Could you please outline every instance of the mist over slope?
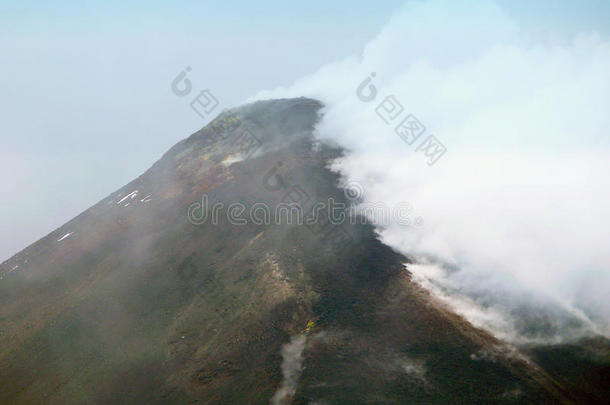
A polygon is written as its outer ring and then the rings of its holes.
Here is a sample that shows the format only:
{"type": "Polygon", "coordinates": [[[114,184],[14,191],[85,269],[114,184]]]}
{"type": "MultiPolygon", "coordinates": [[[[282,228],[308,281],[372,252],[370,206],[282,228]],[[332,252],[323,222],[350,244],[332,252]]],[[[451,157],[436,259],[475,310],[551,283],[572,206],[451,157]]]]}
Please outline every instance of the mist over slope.
{"type": "Polygon", "coordinates": [[[295,96],[312,96],[325,102],[324,118],[317,126],[317,137],[336,142],[351,152],[333,166],[363,192],[363,212],[376,222],[383,241],[401,252],[414,255],[422,265],[410,267],[421,282],[474,324],[489,329],[498,337],[525,343],[559,342],[594,334],[610,335],[610,251],[606,246],[610,233],[609,129],[610,81],[610,41],[592,32],[579,34],[567,41],[541,40],[532,36],[491,1],[431,1],[407,4],[358,55],[324,67],[288,88],[262,92],[255,99],[295,96]],[[420,224],[381,220],[372,207],[391,206],[408,200],[411,218],[421,218],[420,224]],[[424,131],[410,132],[400,125],[413,122],[410,113],[424,131]],[[431,134],[445,149],[425,149],[431,134]]]}

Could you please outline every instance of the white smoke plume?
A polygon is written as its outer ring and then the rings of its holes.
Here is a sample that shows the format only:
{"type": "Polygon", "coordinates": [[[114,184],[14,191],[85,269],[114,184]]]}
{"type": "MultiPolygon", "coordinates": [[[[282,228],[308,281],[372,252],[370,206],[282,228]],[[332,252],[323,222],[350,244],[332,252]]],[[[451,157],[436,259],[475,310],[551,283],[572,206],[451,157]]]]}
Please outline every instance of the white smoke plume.
{"type": "Polygon", "coordinates": [[[292,336],[290,342],[284,345],[282,349],[282,354],[283,360],[281,365],[283,378],[282,383],[274,395],[271,400],[271,405],[281,405],[289,403],[295,393],[297,384],[302,370],[302,354],[305,347],[306,339],[305,335],[292,336]]]}
{"type": "Polygon", "coordinates": [[[411,204],[414,216],[423,217],[423,225],[384,224],[378,228],[383,241],[398,250],[419,259],[425,266],[413,267],[419,280],[471,321],[505,339],[528,342],[561,341],[595,333],[610,335],[610,248],[610,216],[608,212],[610,161],[610,40],[593,33],[583,33],[565,41],[542,40],[529,35],[527,30],[491,1],[432,1],[407,3],[364,49],[362,54],[324,67],[288,88],[259,93],[254,99],[308,96],[325,102],[324,118],[317,127],[318,137],[339,143],[351,152],[333,166],[349,180],[362,184],[367,201],[384,201],[391,206],[405,200],[411,204]],[[399,136],[394,129],[411,113],[425,128],[423,135],[399,136]],[[421,145],[431,133],[447,150],[435,163],[421,145]]]}

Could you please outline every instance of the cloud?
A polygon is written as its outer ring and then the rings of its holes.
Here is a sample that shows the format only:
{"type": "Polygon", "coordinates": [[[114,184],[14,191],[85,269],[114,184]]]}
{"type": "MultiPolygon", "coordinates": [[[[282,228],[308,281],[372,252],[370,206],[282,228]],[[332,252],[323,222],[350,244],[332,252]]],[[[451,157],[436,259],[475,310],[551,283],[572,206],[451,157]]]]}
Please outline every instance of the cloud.
{"type": "Polygon", "coordinates": [[[574,36],[570,41],[559,43],[538,40],[491,1],[436,1],[410,3],[396,14],[375,39],[366,45],[362,54],[324,67],[288,88],[262,92],[256,99],[310,95],[327,105],[317,130],[319,138],[339,143],[351,152],[333,166],[349,180],[363,185],[367,201],[383,201],[391,206],[407,201],[425,225],[379,224],[380,237],[390,246],[446,270],[426,278],[448,297],[459,298],[463,316],[506,339],[535,341],[571,339],[589,333],[610,334],[610,250],[605,246],[610,236],[610,218],[607,208],[610,197],[610,136],[610,115],[606,114],[610,99],[610,41],[593,33],[574,36]],[[408,145],[393,130],[410,113],[425,127],[425,133],[408,145]],[[420,147],[431,133],[445,146],[446,152],[433,166],[420,147]],[[359,85],[374,100],[356,96],[359,85]]]}

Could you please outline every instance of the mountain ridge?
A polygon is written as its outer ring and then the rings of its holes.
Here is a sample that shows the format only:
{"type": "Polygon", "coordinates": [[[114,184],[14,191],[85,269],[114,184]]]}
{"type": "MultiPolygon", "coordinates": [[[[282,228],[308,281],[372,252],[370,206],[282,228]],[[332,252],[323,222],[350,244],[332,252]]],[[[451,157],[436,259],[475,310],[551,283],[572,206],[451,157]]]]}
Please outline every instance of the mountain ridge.
{"type": "Polygon", "coordinates": [[[604,403],[603,391],[589,386],[587,397],[561,375],[548,373],[553,357],[545,357],[546,369],[537,365],[538,353],[522,353],[467,323],[411,280],[408,265],[411,260],[381,243],[373,226],[362,220],[337,224],[278,221],[236,225],[227,214],[203,221],[204,202],[222,204],[225,209],[237,201],[248,209],[260,203],[274,209],[289,200],[310,213],[312,204],[332,198],[348,207],[354,203],[340,186],[340,178],[327,167],[331,161],[345,153],[341,148],[316,141],[314,131],[323,105],[315,100],[300,98],[256,102],[224,112],[205,127],[174,146],[140,176],[0,265],[0,328],[3,344],[0,348],[0,403],[270,403],[311,404],[408,403],[604,403]],[[297,365],[290,368],[291,342],[299,349],[297,365]]]}

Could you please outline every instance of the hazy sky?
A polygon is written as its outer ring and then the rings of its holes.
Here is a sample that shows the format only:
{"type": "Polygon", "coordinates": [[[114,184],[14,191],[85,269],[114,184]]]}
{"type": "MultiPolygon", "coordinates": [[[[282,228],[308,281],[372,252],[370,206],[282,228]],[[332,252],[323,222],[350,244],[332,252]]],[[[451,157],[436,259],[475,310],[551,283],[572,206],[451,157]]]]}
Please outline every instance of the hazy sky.
{"type": "MultiPolygon", "coordinates": [[[[353,1],[319,1],[297,2],[273,1],[242,2],[224,1],[129,2],[31,1],[0,2],[0,181],[0,260],[5,259],[54,229],[142,173],[170,147],[207,123],[190,109],[188,100],[175,96],[170,90],[171,80],[187,66],[192,67],[190,77],[196,90],[209,88],[224,107],[234,106],[261,90],[284,86],[328,63],[360,52],[404,1],[365,2],[353,1]]],[[[532,31],[543,37],[587,31],[610,32],[610,1],[540,1],[533,5],[529,2],[504,0],[501,4],[532,31]]]]}

